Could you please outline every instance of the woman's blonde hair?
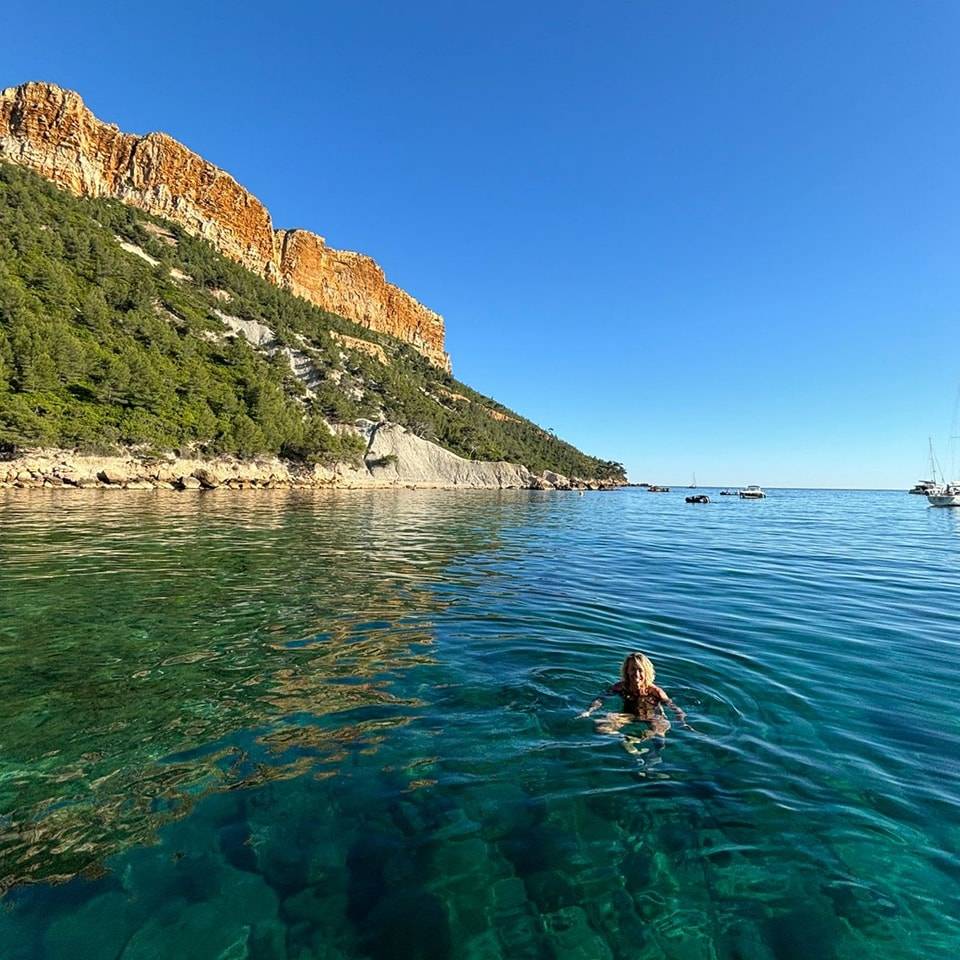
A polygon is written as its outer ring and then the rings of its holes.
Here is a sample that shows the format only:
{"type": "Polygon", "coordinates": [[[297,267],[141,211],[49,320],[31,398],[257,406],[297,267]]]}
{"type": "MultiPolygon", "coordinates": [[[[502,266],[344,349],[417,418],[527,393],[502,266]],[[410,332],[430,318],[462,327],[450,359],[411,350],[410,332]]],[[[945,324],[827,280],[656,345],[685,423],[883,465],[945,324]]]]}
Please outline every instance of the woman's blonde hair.
{"type": "Polygon", "coordinates": [[[633,652],[626,656],[621,667],[621,681],[627,683],[627,667],[634,661],[639,663],[645,680],[647,684],[652,684],[655,678],[655,669],[653,664],[649,658],[641,652],[633,652]]]}

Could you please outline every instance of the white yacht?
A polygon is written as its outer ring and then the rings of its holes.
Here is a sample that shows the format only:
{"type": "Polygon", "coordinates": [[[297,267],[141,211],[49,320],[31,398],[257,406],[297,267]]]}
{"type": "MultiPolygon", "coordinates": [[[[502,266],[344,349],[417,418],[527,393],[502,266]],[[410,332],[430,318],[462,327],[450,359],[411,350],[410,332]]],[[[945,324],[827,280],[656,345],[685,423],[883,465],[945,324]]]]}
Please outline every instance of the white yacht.
{"type": "Polygon", "coordinates": [[[918,495],[928,495],[937,493],[942,489],[943,485],[933,480],[922,480],[917,482],[914,487],[909,490],[908,493],[918,495]]]}
{"type": "Polygon", "coordinates": [[[745,499],[761,499],[767,496],[760,486],[756,485],[750,485],[738,491],[739,497],[745,499]]]}
{"type": "Polygon", "coordinates": [[[927,497],[930,504],[935,507],[960,507],[960,482],[955,482],[946,484],[937,487],[935,491],[928,493],[927,497]]]}

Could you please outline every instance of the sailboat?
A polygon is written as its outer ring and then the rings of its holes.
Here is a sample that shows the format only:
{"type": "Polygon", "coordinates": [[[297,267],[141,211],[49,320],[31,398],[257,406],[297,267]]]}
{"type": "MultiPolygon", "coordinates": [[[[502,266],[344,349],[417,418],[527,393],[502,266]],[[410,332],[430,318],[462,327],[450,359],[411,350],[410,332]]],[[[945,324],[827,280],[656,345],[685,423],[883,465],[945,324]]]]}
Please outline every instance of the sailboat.
{"type": "Polygon", "coordinates": [[[929,493],[927,497],[930,504],[935,507],[960,507],[960,483],[947,483],[933,493],[929,493]]]}
{"type": "Polygon", "coordinates": [[[936,478],[939,470],[932,443],[932,438],[928,437],[929,457],[929,462],[930,474],[934,479],[918,481],[908,492],[911,494],[922,495],[938,494],[941,490],[943,486],[943,482],[938,482],[936,478]]]}
{"type": "Polygon", "coordinates": [[[694,471],[693,476],[692,482],[689,486],[688,489],[696,489],[697,487],[696,475],[694,471]]]}
{"type": "MultiPolygon", "coordinates": [[[[931,439],[930,444],[930,453],[931,471],[934,478],[933,487],[927,494],[927,499],[931,506],[938,507],[960,507],[960,481],[944,482],[944,477],[934,454],[931,439]],[[939,474],[940,479],[936,480],[939,474]]],[[[952,435],[951,442],[958,438],[952,435]]]]}

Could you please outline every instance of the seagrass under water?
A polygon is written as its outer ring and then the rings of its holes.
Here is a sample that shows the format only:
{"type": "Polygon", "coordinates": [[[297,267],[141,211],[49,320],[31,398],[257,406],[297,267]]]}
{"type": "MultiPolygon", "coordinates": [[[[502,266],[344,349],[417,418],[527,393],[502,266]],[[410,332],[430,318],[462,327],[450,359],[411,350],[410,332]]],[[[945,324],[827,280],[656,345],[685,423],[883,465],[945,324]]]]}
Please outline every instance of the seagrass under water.
{"type": "Polygon", "coordinates": [[[687,506],[680,495],[397,492],[142,494],[16,492],[0,501],[0,884],[0,941],[3,958],[535,958],[726,960],[947,958],[960,949],[960,730],[956,702],[960,664],[960,516],[899,493],[775,491],[767,501],[687,506]],[[634,647],[650,653],[662,685],[687,709],[694,731],[673,728],[664,744],[637,756],[578,715],[634,647]]]}

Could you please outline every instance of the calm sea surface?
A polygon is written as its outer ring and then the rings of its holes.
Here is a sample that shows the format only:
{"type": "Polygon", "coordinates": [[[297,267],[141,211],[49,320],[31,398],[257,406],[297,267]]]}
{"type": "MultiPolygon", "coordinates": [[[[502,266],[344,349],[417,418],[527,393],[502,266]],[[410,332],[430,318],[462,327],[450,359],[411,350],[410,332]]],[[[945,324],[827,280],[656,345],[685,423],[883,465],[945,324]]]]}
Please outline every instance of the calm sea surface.
{"type": "Polygon", "coordinates": [[[659,496],[636,490],[590,494],[396,492],[141,494],[19,492],[0,498],[0,950],[4,960],[43,958],[200,960],[526,958],[726,960],[953,960],[960,945],[960,511],[930,510],[922,498],[883,492],[775,491],[762,503],[723,498],[708,506],[687,506],[680,491],[659,496]],[[693,729],[674,728],[640,754],[578,714],[616,674],[623,655],[634,648],[652,656],[660,684],[687,710],[693,729]]]}

